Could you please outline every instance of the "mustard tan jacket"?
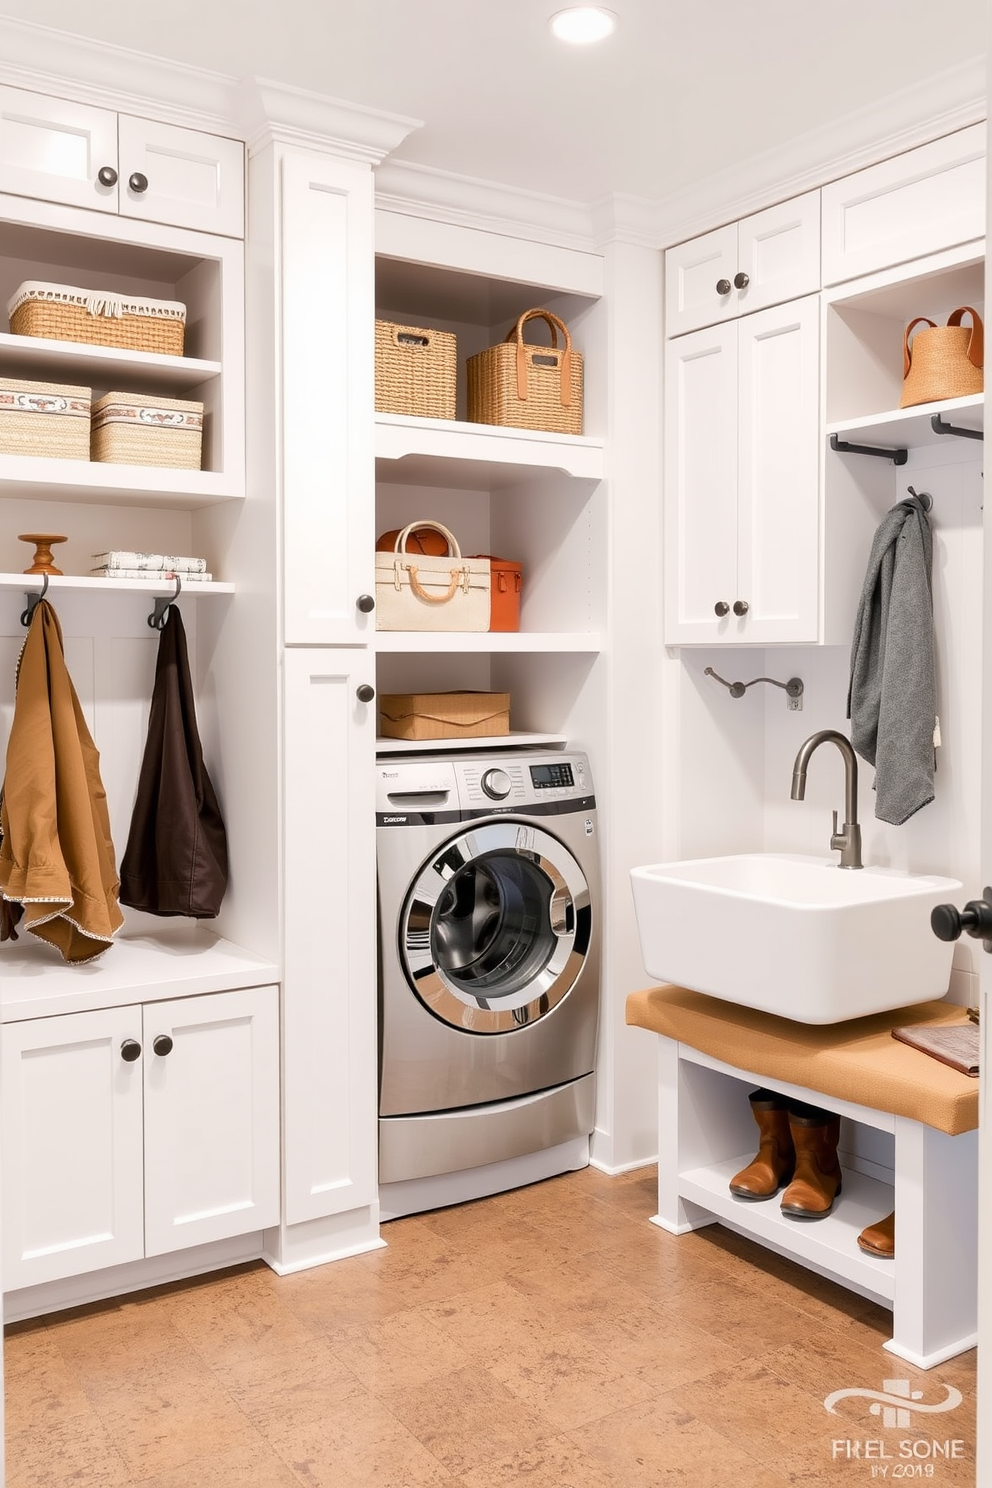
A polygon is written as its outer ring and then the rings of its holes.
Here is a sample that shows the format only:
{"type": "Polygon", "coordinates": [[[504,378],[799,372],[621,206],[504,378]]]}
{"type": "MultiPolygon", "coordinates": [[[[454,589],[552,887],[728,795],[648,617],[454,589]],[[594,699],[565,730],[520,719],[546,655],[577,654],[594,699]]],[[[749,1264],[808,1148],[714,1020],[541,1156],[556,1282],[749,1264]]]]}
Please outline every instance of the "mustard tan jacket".
{"type": "Polygon", "coordinates": [[[86,962],[105,950],[124,921],[118,902],[119,887],[106,798],[99,771],[99,759],[65,663],[61,626],[53,607],[45,599],[37,602],[19,664],[14,714],[8,743],[0,825],[0,885],[4,898],[23,906],[25,930],[56,947],[67,962],[86,962]]]}

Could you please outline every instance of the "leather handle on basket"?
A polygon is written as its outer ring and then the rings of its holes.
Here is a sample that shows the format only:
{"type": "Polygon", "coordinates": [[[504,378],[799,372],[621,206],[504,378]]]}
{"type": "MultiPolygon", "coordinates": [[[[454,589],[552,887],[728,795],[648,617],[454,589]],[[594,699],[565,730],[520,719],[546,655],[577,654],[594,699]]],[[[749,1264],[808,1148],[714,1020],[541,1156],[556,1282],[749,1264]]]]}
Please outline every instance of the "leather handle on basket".
{"type": "Polygon", "coordinates": [[[428,528],[436,531],[444,537],[448,546],[448,556],[461,559],[461,550],[452,532],[445,525],[430,519],[420,519],[410,523],[397,533],[394,546],[394,553],[407,554],[406,543],[411,534],[421,528],[428,528]]]}
{"type": "Polygon", "coordinates": [[[565,324],[551,312],[541,309],[533,309],[522,314],[505,339],[509,341],[516,339],[516,368],[517,396],[523,401],[527,401],[527,359],[526,348],[523,338],[523,327],[529,319],[542,318],[550,327],[553,351],[558,350],[557,330],[562,331],[563,349],[559,359],[560,406],[566,407],[571,405],[571,339],[565,324]]]}
{"type": "Polygon", "coordinates": [[[423,601],[430,604],[444,604],[452,599],[459,586],[466,587],[467,571],[463,569],[450,569],[451,579],[447,592],[441,595],[433,595],[424,589],[420,582],[416,565],[409,564],[405,565],[410,577],[411,590],[423,601]]]}
{"type": "Polygon", "coordinates": [[[982,369],[984,360],[984,329],[982,320],[978,313],[970,306],[963,306],[954,310],[949,316],[947,322],[948,326],[960,326],[962,315],[969,314],[972,318],[972,332],[967,351],[968,358],[977,369],[982,369]]]}
{"type": "Polygon", "coordinates": [[[936,328],[936,323],[924,316],[919,316],[912,320],[906,328],[904,336],[904,380],[908,376],[911,366],[911,359],[910,336],[915,327],[922,323],[927,325],[931,328],[936,328]]]}

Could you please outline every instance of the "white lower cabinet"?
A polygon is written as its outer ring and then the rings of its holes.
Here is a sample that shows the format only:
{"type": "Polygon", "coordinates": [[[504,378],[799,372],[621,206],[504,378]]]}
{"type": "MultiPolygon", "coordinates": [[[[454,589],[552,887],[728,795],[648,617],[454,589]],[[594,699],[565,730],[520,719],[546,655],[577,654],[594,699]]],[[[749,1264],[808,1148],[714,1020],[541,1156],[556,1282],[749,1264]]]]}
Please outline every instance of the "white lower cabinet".
{"type": "Polygon", "coordinates": [[[261,1229],[279,1222],[278,988],[269,986],[7,1024],[3,1031],[4,1287],[13,1290],[261,1229]]]}
{"type": "Polygon", "coordinates": [[[666,372],[665,509],[666,644],[729,643],[752,645],[816,642],[818,627],[819,519],[818,391],[819,385],[819,303],[815,295],[669,341],[666,372]]]}

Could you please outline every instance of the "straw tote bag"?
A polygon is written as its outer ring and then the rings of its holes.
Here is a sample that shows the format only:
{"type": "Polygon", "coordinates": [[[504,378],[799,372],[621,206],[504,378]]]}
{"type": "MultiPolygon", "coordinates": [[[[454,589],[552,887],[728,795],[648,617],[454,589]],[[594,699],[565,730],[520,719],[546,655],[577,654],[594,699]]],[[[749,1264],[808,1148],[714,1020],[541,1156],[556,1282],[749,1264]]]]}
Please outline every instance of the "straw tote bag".
{"type": "Polygon", "coordinates": [[[463,558],[454,535],[442,524],[427,520],[418,520],[409,524],[397,534],[393,551],[375,553],[376,629],[390,631],[442,631],[483,632],[489,629],[490,613],[491,570],[489,560],[463,558]],[[411,534],[422,528],[433,529],[445,539],[447,551],[444,556],[406,551],[411,534]]]}
{"type": "Polygon", "coordinates": [[[951,311],[946,326],[940,327],[926,317],[917,317],[907,325],[904,337],[904,379],[900,406],[905,407],[975,394],[983,393],[984,332],[981,317],[972,307],[964,306],[951,311]],[[910,338],[915,328],[922,324],[929,328],[917,332],[910,345],[910,338]],[[971,327],[961,325],[962,316],[971,316],[971,327]]]}
{"type": "Polygon", "coordinates": [[[574,349],[566,326],[554,313],[543,309],[531,309],[522,314],[503,342],[467,359],[467,414],[470,422],[581,435],[583,412],[583,355],[574,349]],[[542,318],[550,328],[551,346],[525,343],[522,335],[527,321],[542,318]],[[560,332],[563,346],[557,347],[560,332]]]}

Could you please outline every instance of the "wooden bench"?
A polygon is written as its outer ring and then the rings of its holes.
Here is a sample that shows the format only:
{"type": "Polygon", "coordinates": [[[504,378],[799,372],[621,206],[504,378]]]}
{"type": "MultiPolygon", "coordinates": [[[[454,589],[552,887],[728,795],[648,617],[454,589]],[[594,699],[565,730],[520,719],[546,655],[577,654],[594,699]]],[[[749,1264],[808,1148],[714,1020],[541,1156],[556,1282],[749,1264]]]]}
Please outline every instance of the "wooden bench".
{"type": "Polygon", "coordinates": [[[625,1021],[658,1035],[659,1156],[657,1225],[677,1235],[716,1221],[893,1310],[893,1336],[885,1348],[925,1370],[977,1343],[977,1156],[978,1082],[891,1038],[891,1028],[902,1025],[962,1023],[964,1009],[939,1001],[829,1026],[805,1025],[726,1002],[669,984],[628,995],[625,1021]],[[829,1217],[803,1224],[782,1216],[777,1199],[754,1203],[734,1199],[728,1180],[755,1155],[758,1135],[747,1096],[758,1085],[831,1110],[843,1118],[839,1153],[844,1173],[843,1191],[829,1217]],[[865,1253],[856,1244],[861,1229],[896,1209],[896,1258],[888,1261],[865,1253]]]}

